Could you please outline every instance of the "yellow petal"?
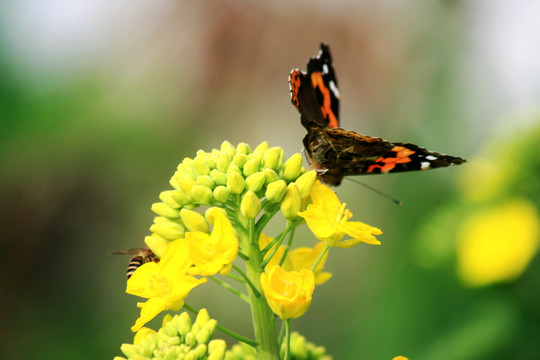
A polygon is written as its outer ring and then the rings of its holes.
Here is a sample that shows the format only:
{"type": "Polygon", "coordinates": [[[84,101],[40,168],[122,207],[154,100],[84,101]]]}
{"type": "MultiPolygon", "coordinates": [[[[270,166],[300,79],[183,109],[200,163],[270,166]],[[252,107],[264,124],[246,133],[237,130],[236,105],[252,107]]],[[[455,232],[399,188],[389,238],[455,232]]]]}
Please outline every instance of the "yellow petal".
{"type": "Polygon", "coordinates": [[[136,321],[135,325],[130,329],[134,332],[138,331],[141,327],[151,320],[157,315],[165,308],[163,299],[159,298],[153,298],[143,303],[136,304],[141,308],[140,317],[136,321]]]}

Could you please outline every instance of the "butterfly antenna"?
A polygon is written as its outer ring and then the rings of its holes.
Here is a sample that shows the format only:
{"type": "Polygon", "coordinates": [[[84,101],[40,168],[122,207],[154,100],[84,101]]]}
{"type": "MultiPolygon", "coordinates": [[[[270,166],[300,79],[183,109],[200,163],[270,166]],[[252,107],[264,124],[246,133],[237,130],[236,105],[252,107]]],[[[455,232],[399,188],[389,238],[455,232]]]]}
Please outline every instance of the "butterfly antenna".
{"type": "Polygon", "coordinates": [[[388,199],[397,205],[401,206],[403,204],[400,200],[396,199],[385,193],[379,190],[359,181],[355,179],[349,177],[345,177],[345,179],[353,182],[363,186],[368,189],[388,199]]]}

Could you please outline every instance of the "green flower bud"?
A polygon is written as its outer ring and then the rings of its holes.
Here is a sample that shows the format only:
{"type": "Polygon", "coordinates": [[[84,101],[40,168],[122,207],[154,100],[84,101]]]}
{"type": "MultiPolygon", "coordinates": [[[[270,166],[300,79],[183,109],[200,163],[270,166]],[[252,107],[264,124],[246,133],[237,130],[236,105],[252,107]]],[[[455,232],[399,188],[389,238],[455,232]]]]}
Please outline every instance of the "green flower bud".
{"type": "Polygon", "coordinates": [[[295,153],[286,161],[283,167],[283,176],[286,180],[291,181],[296,180],[302,173],[302,157],[299,153],[295,153]]]}
{"type": "Polygon", "coordinates": [[[227,171],[227,176],[234,172],[239,174],[242,175],[242,172],[240,168],[236,165],[231,163],[228,168],[227,171]]]}
{"type": "Polygon", "coordinates": [[[285,217],[285,218],[290,219],[294,219],[298,217],[297,214],[301,207],[301,200],[297,185],[294,183],[290,183],[287,187],[285,195],[281,203],[281,211],[285,217]]]}
{"type": "Polygon", "coordinates": [[[217,321],[213,319],[211,319],[200,329],[196,335],[196,339],[199,344],[204,344],[208,342],[211,338],[217,325],[217,321]]]}
{"type": "Polygon", "coordinates": [[[281,202],[284,196],[287,189],[287,185],[285,181],[283,180],[278,180],[268,184],[266,191],[265,196],[267,200],[273,203],[276,203],[281,202]]]}
{"type": "Polygon", "coordinates": [[[227,179],[227,175],[226,173],[216,169],[212,169],[214,170],[211,170],[210,175],[211,179],[215,182],[216,185],[226,185],[227,179]]]}
{"type": "Polygon", "coordinates": [[[194,185],[191,192],[191,196],[196,203],[207,205],[211,204],[213,200],[213,195],[212,190],[205,186],[201,185],[194,185]]]}
{"type": "Polygon", "coordinates": [[[137,358],[140,356],[139,353],[137,345],[129,344],[123,343],[120,348],[123,353],[129,358],[137,358]]]}
{"type": "Polygon", "coordinates": [[[226,172],[228,168],[232,158],[229,154],[225,153],[221,153],[216,163],[216,168],[221,171],[224,172],[226,172]]]}
{"type": "Polygon", "coordinates": [[[243,169],[243,173],[245,176],[249,176],[259,171],[259,163],[253,159],[250,159],[244,164],[243,169]]]}
{"type": "Polygon", "coordinates": [[[195,181],[188,179],[184,179],[179,181],[180,190],[191,200],[190,196],[192,189],[193,186],[196,185],[195,181]]]}
{"type": "MultiPolygon", "coordinates": [[[[197,324],[201,327],[207,324],[211,319],[208,312],[206,308],[202,308],[198,313],[195,322],[197,324]]],[[[217,210],[211,210],[213,211],[220,210],[217,208],[213,208],[217,210]]],[[[206,343],[206,342],[207,341],[203,342],[206,343]]]]}
{"type": "Polygon", "coordinates": [[[196,340],[195,336],[192,332],[188,332],[190,333],[186,334],[184,341],[185,344],[191,347],[195,346],[196,344],[196,340]]]}
{"type": "Polygon", "coordinates": [[[150,226],[150,231],[161,237],[166,240],[171,241],[184,237],[185,229],[179,224],[172,222],[159,222],[161,223],[156,223],[150,226]]]}
{"type": "Polygon", "coordinates": [[[269,168],[277,170],[281,167],[283,160],[283,151],[281,148],[277,147],[273,147],[269,149],[264,153],[263,167],[264,166],[265,168],[269,168]]]}
{"type": "Polygon", "coordinates": [[[156,217],[154,217],[153,222],[154,223],[169,222],[170,220],[166,218],[158,216],[156,217]]]}
{"type": "Polygon", "coordinates": [[[277,173],[272,169],[264,169],[263,172],[264,173],[266,178],[265,182],[267,185],[280,179],[277,173]]]}
{"type": "Polygon", "coordinates": [[[264,186],[266,178],[265,174],[262,172],[258,172],[248,176],[245,180],[246,184],[246,188],[251,191],[256,192],[258,191],[264,186]]]}
{"type": "Polygon", "coordinates": [[[246,162],[247,161],[247,157],[246,155],[241,153],[237,153],[233,158],[232,163],[240,168],[242,168],[246,162]]]}
{"type": "Polygon", "coordinates": [[[210,189],[214,189],[215,187],[215,183],[213,179],[210,176],[206,175],[199,175],[196,180],[196,184],[200,185],[205,186],[210,189]]]}
{"type": "Polygon", "coordinates": [[[208,224],[205,219],[204,216],[194,211],[183,208],[180,212],[180,216],[186,228],[190,231],[195,231],[208,232],[209,228],[208,224]]]}
{"type": "Polygon", "coordinates": [[[214,189],[213,193],[214,199],[219,202],[224,203],[228,201],[230,194],[230,192],[227,187],[223,186],[218,186],[214,189]]]}
{"type": "Polygon", "coordinates": [[[258,198],[253,191],[249,190],[244,194],[241,203],[240,208],[242,216],[248,219],[255,219],[261,210],[261,204],[258,198]]]}
{"type": "Polygon", "coordinates": [[[192,322],[190,316],[185,312],[183,312],[183,313],[175,317],[176,321],[177,328],[180,335],[185,336],[191,331],[192,322]]]}
{"type": "Polygon", "coordinates": [[[299,191],[301,200],[307,197],[310,193],[313,186],[317,178],[317,174],[315,170],[311,170],[301,175],[295,182],[297,184],[299,191]]]}
{"type": "Polygon", "coordinates": [[[210,168],[205,160],[199,159],[195,159],[194,162],[194,168],[198,175],[209,175],[210,171],[210,168]]]}
{"type": "Polygon", "coordinates": [[[189,204],[191,200],[182,190],[178,190],[180,189],[180,185],[178,185],[178,189],[171,192],[171,196],[174,200],[175,202],[181,206],[183,206],[189,204]]]}
{"type": "Polygon", "coordinates": [[[169,219],[177,219],[181,216],[179,216],[179,211],[175,209],[173,209],[166,204],[162,202],[158,203],[156,203],[152,204],[151,209],[156,214],[169,219]]]}
{"type": "Polygon", "coordinates": [[[231,172],[227,179],[227,187],[232,194],[241,194],[243,191],[245,187],[245,182],[243,177],[237,172],[231,172]]]}
{"type": "Polygon", "coordinates": [[[225,341],[220,339],[215,339],[217,340],[213,340],[208,343],[208,351],[209,355],[208,360],[223,360],[223,359],[225,355],[226,347],[226,343],[225,341]]]}
{"type": "Polygon", "coordinates": [[[162,191],[159,195],[159,199],[162,201],[170,207],[174,209],[177,209],[181,207],[180,204],[177,203],[172,195],[173,194],[175,190],[169,190],[165,191],[162,191]]]}
{"type": "Polygon", "coordinates": [[[205,356],[207,352],[207,346],[205,343],[201,343],[193,350],[195,357],[195,359],[203,359],[205,356]]]}
{"type": "Polygon", "coordinates": [[[165,251],[169,243],[170,242],[166,240],[160,236],[154,234],[151,236],[146,236],[144,240],[145,243],[148,247],[154,254],[160,258],[162,258],[165,251]]]}
{"type": "Polygon", "coordinates": [[[267,149],[268,151],[269,146],[267,142],[265,141],[264,141],[258,145],[253,152],[254,153],[258,153],[256,152],[264,153],[267,149]]]}
{"type": "Polygon", "coordinates": [[[223,153],[224,152],[231,149],[234,150],[234,146],[229,142],[227,141],[223,141],[220,147],[220,149],[223,153]]]}
{"type": "Polygon", "coordinates": [[[169,184],[175,189],[179,189],[179,186],[178,181],[174,175],[169,181],[169,184]]]}
{"type": "Polygon", "coordinates": [[[236,146],[236,150],[238,154],[243,154],[247,155],[251,153],[251,149],[249,145],[245,143],[241,142],[236,146]]]}

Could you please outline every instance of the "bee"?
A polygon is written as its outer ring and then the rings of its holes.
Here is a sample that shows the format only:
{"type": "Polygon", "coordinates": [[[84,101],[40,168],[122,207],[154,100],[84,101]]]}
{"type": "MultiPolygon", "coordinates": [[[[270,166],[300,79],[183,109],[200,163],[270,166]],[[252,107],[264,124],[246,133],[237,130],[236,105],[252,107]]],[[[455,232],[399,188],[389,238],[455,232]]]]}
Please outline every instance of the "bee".
{"type": "Polygon", "coordinates": [[[159,262],[160,259],[148,248],[133,248],[131,249],[117,250],[110,253],[110,255],[132,255],[132,256],[128,264],[126,276],[128,280],[136,270],[138,268],[142,265],[149,262],[159,262]]]}

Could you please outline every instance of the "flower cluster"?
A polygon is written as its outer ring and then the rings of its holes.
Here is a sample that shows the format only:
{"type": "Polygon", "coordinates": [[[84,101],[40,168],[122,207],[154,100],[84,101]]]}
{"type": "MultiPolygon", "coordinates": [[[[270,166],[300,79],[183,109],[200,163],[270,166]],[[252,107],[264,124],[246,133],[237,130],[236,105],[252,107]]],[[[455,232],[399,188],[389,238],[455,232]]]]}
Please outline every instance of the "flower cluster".
{"type": "MultiPolygon", "coordinates": [[[[226,343],[222,340],[210,340],[212,337],[217,325],[217,321],[210,318],[206,309],[201,309],[198,314],[194,324],[186,312],[172,317],[168,315],[164,318],[162,328],[157,332],[147,328],[143,328],[135,335],[134,344],[122,344],[121,349],[127,359],[139,360],[150,359],[191,359],[195,360],[199,359],[218,360],[223,359],[226,351],[226,343]]],[[[121,360],[126,358],[118,356],[113,360],[121,360]]]]}
{"type": "Polygon", "coordinates": [[[139,267],[128,281],[127,292],[149,300],[138,304],[142,313],[131,330],[136,331],[160,313],[167,310],[178,311],[183,307],[191,308],[184,302],[190,291],[210,278],[248,303],[252,309],[255,340],[248,339],[225,328],[221,330],[254,348],[261,358],[273,358],[283,346],[289,359],[296,340],[291,337],[289,320],[302,316],[309,308],[315,288],[330,279],[331,274],[323,270],[330,248],[335,246],[347,248],[360,243],[379,244],[375,236],[381,234],[380,230],[360,222],[350,221],[352,214],[331,189],[317,181],[317,172],[303,169],[301,154],[295,154],[285,161],[283,150],[278,147],[269,147],[265,141],[253,150],[246,144],[240,143],[236,147],[225,141],[221,147],[210,152],[198,151],[195,158],[184,158],[170,181],[173,189],[160,192],[160,202],[152,205],[152,210],[158,215],[149,229],[153,233],[145,238],[145,243],[161,261],[147,263],[139,267]],[[294,229],[305,222],[319,241],[310,247],[293,248],[294,229]],[[269,221],[280,212],[287,224],[282,232],[272,238],[263,232],[269,221]],[[274,323],[277,314],[284,325],[285,338],[278,341],[274,323]],[[230,279],[246,286],[246,294],[228,283],[230,279]],[[238,266],[241,259],[245,266],[238,266]]]}

